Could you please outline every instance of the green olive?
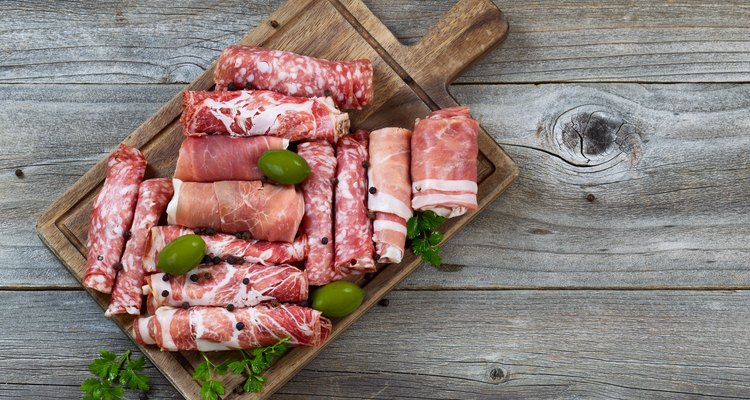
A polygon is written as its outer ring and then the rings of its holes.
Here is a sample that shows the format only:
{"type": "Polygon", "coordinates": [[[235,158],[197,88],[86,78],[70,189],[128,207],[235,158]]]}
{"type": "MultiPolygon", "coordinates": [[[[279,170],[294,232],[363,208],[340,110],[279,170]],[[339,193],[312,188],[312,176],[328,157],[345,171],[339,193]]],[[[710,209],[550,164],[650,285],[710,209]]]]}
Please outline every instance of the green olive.
{"type": "Polygon", "coordinates": [[[328,284],[316,290],[312,295],[312,308],[321,311],[326,317],[342,317],[351,313],[360,306],[364,298],[365,294],[364,290],[354,283],[347,281],[337,281],[328,284]]]}
{"type": "Polygon", "coordinates": [[[204,241],[199,235],[193,234],[189,234],[177,238],[172,241],[163,248],[158,255],[157,268],[163,272],[173,275],[180,275],[189,271],[198,265],[204,257],[206,245],[204,241]]]}
{"type": "Polygon", "coordinates": [[[310,172],[309,166],[303,158],[294,152],[287,150],[266,150],[258,161],[258,165],[265,176],[275,182],[282,184],[297,184],[305,180],[310,172]]]}

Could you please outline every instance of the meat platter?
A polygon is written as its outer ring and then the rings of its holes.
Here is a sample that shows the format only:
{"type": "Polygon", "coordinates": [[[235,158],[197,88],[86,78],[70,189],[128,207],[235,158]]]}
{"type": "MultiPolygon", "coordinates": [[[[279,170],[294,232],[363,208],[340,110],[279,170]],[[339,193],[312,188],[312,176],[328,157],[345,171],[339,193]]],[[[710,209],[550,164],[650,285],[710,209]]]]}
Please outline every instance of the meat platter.
{"type": "Polygon", "coordinates": [[[217,362],[226,356],[224,350],[272,345],[283,337],[299,346],[280,357],[264,375],[267,381],[260,393],[238,393],[242,377],[226,376],[227,398],[267,397],[421,263],[405,239],[411,212],[430,212],[450,219],[438,229],[446,239],[511,184],[517,173],[515,165],[478,125],[467,108],[457,107],[445,88],[458,73],[505,38],[507,26],[499,10],[489,1],[460,1],[416,46],[402,46],[365,6],[357,1],[304,1],[287,3],[237,45],[224,50],[216,68],[212,67],[124,141],[115,152],[92,169],[39,219],[40,236],[156,365],[187,398],[199,398],[200,385],[190,378],[201,357],[195,350],[206,351],[217,362]],[[343,278],[364,288],[364,301],[347,315],[328,318],[305,303],[315,288],[343,278]],[[200,237],[205,247],[198,266],[183,275],[160,272],[161,251],[177,238],[200,237]],[[288,147],[311,169],[296,185],[263,169],[288,147]],[[440,164],[452,159],[464,166],[446,177],[440,164]],[[197,321],[203,321],[229,336],[211,336],[197,321]],[[166,335],[161,323],[184,335],[166,335]],[[208,157],[219,150],[230,156],[208,157]],[[263,156],[272,161],[258,163],[263,156]]]}

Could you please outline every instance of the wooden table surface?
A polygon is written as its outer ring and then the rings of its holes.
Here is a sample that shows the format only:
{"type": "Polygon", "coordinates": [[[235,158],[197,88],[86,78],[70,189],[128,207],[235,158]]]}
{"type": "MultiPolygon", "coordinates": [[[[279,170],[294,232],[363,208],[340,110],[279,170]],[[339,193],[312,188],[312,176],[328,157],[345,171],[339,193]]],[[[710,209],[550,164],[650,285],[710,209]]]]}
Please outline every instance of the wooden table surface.
{"type": "MultiPolygon", "coordinates": [[[[520,176],[516,183],[444,248],[444,267],[423,266],[389,296],[390,306],[375,308],[275,395],[275,399],[500,398],[750,398],[750,84],[750,6],[744,1],[497,1],[511,25],[507,42],[457,80],[451,91],[519,164],[520,176]]],[[[120,352],[134,347],[38,239],[33,228],[38,214],[112,148],[213,61],[218,53],[264,19],[281,3],[233,0],[218,2],[180,0],[109,2],[0,1],[0,383],[0,398],[80,398],[79,384],[89,375],[86,365],[104,348],[120,352]]],[[[414,43],[452,4],[441,0],[365,1],[402,42],[414,43]]],[[[150,365],[153,400],[181,397],[150,365]]]]}

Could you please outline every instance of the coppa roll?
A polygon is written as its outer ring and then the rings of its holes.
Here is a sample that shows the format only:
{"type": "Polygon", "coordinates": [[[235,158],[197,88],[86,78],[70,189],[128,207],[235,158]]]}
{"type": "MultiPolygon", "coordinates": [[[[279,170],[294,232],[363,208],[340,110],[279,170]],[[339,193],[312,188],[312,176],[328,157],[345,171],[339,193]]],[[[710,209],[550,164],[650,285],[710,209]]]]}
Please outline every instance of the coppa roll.
{"type": "Polygon", "coordinates": [[[412,206],[414,210],[433,210],[436,214],[449,218],[458,216],[477,208],[477,167],[479,123],[471,118],[468,107],[453,107],[436,111],[417,123],[412,136],[411,147],[412,206]]]}
{"type": "Polygon", "coordinates": [[[266,184],[259,181],[225,181],[210,183],[184,182],[173,179],[174,195],[167,208],[168,223],[172,225],[180,225],[191,228],[210,228],[226,233],[249,232],[252,238],[260,240],[290,242],[294,240],[304,213],[304,202],[301,192],[297,191],[294,186],[285,186],[266,184]]]}
{"type": "Polygon", "coordinates": [[[248,308],[237,308],[232,311],[219,307],[196,306],[186,309],[166,307],[159,307],[153,316],[137,318],[133,325],[134,335],[138,344],[155,344],[163,350],[170,351],[196,350],[201,351],[213,351],[247,349],[272,345],[289,336],[289,343],[296,346],[319,346],[327,340],[332,328],[331,321],[322,316],[321,312],[301,306],[283,304],[276,307],[264,305],[248,308]]]}
{"type": "Polygon", "coordinates": [[[182,142],[179,152],[174,178],[190,182],[211,182],[229,180],[242,180],[249,181],[261,179],[263,175],[258,166],[258,160],[266,150],[286,149],[289,143],[288,139],[266,136],[243,138],[237,138],[226,136],[212,136],[210,137],[188,137],[182,142]]]}

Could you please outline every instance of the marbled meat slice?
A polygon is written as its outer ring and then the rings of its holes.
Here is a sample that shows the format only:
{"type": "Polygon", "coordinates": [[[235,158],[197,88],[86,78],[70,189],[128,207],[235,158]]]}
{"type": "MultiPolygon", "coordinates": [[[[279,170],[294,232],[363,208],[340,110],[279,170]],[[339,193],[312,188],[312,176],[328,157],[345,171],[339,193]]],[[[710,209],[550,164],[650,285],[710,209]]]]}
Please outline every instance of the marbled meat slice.
{"type": "Polygon", "coordinates": [[[214,71],[214,79],[217,90],[234,89],[253,89],[270,90],[292,96],[317,97],[330,95],[340,109],[360,109],[373,101],[373,70],[370,60],[364,59],[348,61],[332,61],[296,54],[291,52],[240,45],[228,47],[222,51],[214,71]]]}
{"type": "Polygon", "coordinates": [[[227,92],[187,91],[183,93],[183,113],[180,119],[186,136],[227,135],[239,137],[262,136],[272,136],[284,138],[294,141],[307,140],[326,140],[333,143],[341,136],[348,132],[349,124],[348,114],[340,112],[335,106],[330,98],[314,98],[292,97],[270,91],[231,91],[227,92]]]}
{"type": "Polygon", "coordinates": [[[290,338],[289,343],[295,346],[320,346],[329,338],[332,326],[331,321],[321,315],[319,311],[296,305],[283,304],[276,307],[262,304],[256,307],[244,308],[235,308],[232,312],[222,307],[199,306],[186,308],[159,307],[153,316],[138,317],[132,328],[138,344],[154,344],[166,351],[214,351],[248,349],[272,345],[285,338],[290,338]]]}
{"type": "Polygon", "coordinates": [[[131,230],[131,234],[122,257],[122,268],[117,275],[109,306],[105,313],[106,316],[126,313],[134,315],[140,314],[142,299],[142,290],[145,272],[143,264],[143,258],[150,231],[158,222],[173,194],[172,179],[160,178],[143,181],[140,186],[137,204],[131,230]]]}
{"type": "Polygon", "coordinates": [[[87,239],[88,251],[86,268],[83,278],[83,286],[105,293],[111,293],[117,271],[116,267],[120,261],[126,242],[125,234],[131,228],[138,196],[138,190],[146,169],[146,160],[138,149],[121,144],[110,156],[107,163],[106,179],[93,207],[87,239]]]}
{"type": "Polygon", "coordinates": [[[431,210],[439,215],[449,218],[458,216],[477,208],[477,167],[479,123],[471,117],[468,107],[453,107],[435,111],[424,119],[417,122],[412,137],[411,148],[412,206],[414,210],[431,210]]]}

